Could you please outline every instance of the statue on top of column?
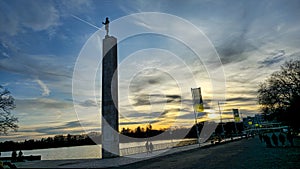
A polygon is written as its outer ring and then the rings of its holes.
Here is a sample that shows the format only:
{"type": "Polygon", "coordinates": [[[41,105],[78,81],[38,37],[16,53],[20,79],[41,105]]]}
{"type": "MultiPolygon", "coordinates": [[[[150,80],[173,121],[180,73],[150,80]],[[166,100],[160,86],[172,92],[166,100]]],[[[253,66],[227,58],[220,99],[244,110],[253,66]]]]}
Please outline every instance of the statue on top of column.
{"type": "Polygon", "coordinates": [[[109,20],[107,16],[105,22],[102,22],[103,25],[105,25],[106,35],[107,36],[108,36],[109,30],[109,20]]]}

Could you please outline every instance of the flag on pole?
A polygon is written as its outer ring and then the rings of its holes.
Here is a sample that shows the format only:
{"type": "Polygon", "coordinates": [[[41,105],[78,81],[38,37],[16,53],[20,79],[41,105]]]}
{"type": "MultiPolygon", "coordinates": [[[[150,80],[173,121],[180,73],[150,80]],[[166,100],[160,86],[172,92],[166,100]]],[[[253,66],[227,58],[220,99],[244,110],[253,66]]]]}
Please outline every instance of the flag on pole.
{"type": "Polygon", "coordinates": [[[233,114],[235,122],[240,122],[239,111],[238,109],[231,109],[233,110],[233,114]]]}
{"type": "Polygon", "coordinates": [[[201,89],[200,87],[198,88],[193,88],[191,89],[193,100],[193,105],[195,112],[203,112],[204,110],[202,97],[201,93],[201,89]]]}

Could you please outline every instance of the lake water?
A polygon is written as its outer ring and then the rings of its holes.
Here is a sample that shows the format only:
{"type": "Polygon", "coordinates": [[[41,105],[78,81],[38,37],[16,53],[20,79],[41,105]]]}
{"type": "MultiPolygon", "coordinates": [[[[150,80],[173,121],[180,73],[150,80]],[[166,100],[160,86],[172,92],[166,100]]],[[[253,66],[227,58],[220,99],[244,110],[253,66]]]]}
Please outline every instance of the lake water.
{"type": "MultiPolygon", "coordinates": [[[[84,159],[97,158],[101,158],[101,145],[89,145],[85,146],[68,147],[54,148],[45,149],[27,150],[22,150],[23,154],[27,156],[28,155],[40,155],[42,156],[42,160],[48,160],[69,159],[84,159]]],[[[144,152],[146,151],[145,146],[145,142],[133,142],[129,143],[120,143],[120,150],[121,155],[135,154],[138,153],[144,152]]],[[[152,141],[153,145],[154,145],[154,149],[162,149],[169,148],[175,146],[178,142],[183,140],[160,140],[156,141],[152,141]]],[[[2,157],[7,157],[11,156],[11,152],[2,152],[2,157]]],[[[193,140],[195,139],[184,139],[187,141],[193,140]]]]}

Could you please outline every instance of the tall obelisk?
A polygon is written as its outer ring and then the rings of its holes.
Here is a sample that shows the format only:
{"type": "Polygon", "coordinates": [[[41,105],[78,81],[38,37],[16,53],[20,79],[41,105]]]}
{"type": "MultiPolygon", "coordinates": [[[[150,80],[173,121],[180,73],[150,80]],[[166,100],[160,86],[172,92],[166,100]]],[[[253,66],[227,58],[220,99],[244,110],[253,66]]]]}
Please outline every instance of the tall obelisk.
{"type": "Polygon", "coordinates": [[[119,141],[118,124],[119,126],[118,117],[118,71],[117,66],[118,68],[117,51],[117,38],[108,35],[108,26],[109,22],[107,17],[105,24],[106,35],[103,41],[103,49],[102,72],[102,158],[110,158],[119,156],[119,141]]]}

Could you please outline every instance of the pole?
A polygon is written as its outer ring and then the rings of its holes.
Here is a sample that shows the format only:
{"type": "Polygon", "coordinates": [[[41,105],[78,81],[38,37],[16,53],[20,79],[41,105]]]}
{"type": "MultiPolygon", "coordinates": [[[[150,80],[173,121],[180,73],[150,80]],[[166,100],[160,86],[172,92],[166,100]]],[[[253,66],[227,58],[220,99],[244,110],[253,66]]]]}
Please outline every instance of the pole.
{"type": "MultiPolygon", "coordinates": [[[[199,145],[200,148],[200,139],[199,132],[197,124],[197,117],[194,104],[193,103],[193,107],[195,119],[195,125],[197,136],[197,141],[199,145]]],[[[191,87],[192,97],[194,100],[194,95],[192,89],[191,87]]]]}
{"type": "MultiPolygon", "coordinates": [[[[234,121],[234,125],[235,125],[235,133],[236,133],[236,137],[239,134],[237,133],[237,125],[236,125],[236,121],[234,121]]],[[[235,119],[234,119],[235,120],[235,119]]]]}
{"type": "Polygon", "coordinates": [[[222,127],[222,131],[221,135],[225,134],[224,133],[224,129],[222,121],[222,113],[220,109],[220,104],[218,100],[218,105],[220,116],[220,122],[222,127]]]}
{"type": "Polygon", "coordinates": [[[200,137],[199,139],[200,135],[199,137],[199,132],[197,124],[197,116],[195,111],[194,109],[195,121],[195,126],[197,134],[197,138],[199,146],[200,148],[200,137]]]}
{"type": "Polygon", "coordinates": [[[107,36],[103,39],[102,50],[103,48],[102,73],[102,112],[101,110],[102,116],[102,125],[101,129],[102,131],[102,149],[101,147],[102,154],[102,158],[109,158],[118,157],[120,153],[119,148],[119,135],[118,131],[119,125],[118,97],[118,64],[117,43],[117,39],[112,36],[107,36]]]}

